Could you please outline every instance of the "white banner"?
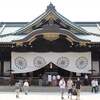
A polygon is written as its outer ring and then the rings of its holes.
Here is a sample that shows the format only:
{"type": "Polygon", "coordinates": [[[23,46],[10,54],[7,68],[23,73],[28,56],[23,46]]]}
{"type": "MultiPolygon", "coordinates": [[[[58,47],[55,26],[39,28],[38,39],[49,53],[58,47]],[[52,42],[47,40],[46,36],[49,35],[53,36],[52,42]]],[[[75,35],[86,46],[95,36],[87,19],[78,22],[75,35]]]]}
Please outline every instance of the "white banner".
{"type": "Polygon", "coordinates": [[[29,52],[23,52],[25,53],[19,52],[12,52],[11,59],[12,57],[11,62],[13,72],[11,73],[25,73],[37,70],[43,67],[49,63],[51,62],[58,66],[59,67],[63,68],[64,69],[72,72],[83,73],[90,73],[89,69],[90,71],[91,69],[91,52],[73,52],[59,53],[61,52],[57,53],[51,52],[47,53],[43,53],[29,52]]]}

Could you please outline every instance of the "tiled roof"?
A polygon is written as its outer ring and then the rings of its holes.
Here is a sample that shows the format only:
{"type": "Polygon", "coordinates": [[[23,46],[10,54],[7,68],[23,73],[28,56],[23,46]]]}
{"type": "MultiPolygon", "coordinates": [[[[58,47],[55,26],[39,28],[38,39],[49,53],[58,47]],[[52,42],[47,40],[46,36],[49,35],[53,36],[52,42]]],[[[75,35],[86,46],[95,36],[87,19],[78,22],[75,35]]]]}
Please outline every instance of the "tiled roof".
{"type": "Polygon", "coordinates": [[[19,35],[19,33],[24,33],[24,30],[31,29],[31,31],[28,32],[30,33],[32,32],[32,25],[40,24],[43,19],[50,15],[53,16],[55,16],[55,18],[59,18],[62,23],[64,23],[64,24],[66,28],[66,25],[70,26],[70,27],[76,31],[76,32],[81,33],[81,35],[79,34],[75,34],[77,38],[78,37],[79,39],[90,40],[92,42],[100,42],[100,22],[72,22],[66,18],[56,11],[55,7],[51,4],[47,7],[47,10],[38,17],[31,22],[1,22],[0,25],[0,42],[12,42],[13,40],[17,40],[22,39],[26,37],[26,34],[23,34],[19,35]]]}

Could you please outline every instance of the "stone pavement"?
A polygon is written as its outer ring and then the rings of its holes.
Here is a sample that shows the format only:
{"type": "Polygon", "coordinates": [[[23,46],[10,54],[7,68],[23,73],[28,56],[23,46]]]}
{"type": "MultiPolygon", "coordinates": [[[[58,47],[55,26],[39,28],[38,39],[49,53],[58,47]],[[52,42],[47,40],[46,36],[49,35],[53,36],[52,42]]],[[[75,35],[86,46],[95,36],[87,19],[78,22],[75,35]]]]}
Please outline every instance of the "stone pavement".
{"type": "MultiPolygon", "coordinates": [[[[56,92],[60,91],[59,88],[60,87],[49,87],[35,86],[30,86],[30,91],[33,92],[56,92]]],[[[14,92],[15,90],[15,86],[0,86],[0,92],[14,92]]],[[[81,91],[86,92],[91,92],[91,87],[89,86],[82,86],[81,91]]],[[[100,88],[99,87],[99,89],[100,89],[100,88]]]]}
{"type": "MultiPolygon", "coordinates": [[[[0,100],[61,100],[60,93],[61,92],[42,92],[44,93],[40,92],[31,92],[27,95],[23,94],[25,93],[20,93],[19,98],[16,98],[16,96],[15,92],[0,92],[0,100]]],[[[94,94],[96,93],[85,92],[81,92],[80,99],[81,100],[99,100],[100,98],[100,93],[94,94]]],[[[65,93],[64,96],[64,100],[69,100],[67,96],[67,93],[65,93]]],[[[73,97],[72,100],[75,100],[75,97],[73,97]]]]}
{"type": "MultiPolygon", "coordinates": [[[[41,87],[37,86],[36,88],[36,86],[32,86],[30,87],[30,91],[28,95],[26,95],[22,92],[20,93],[20,97],[18,98],[16,98],[15,87],[13,86],[0,86],[0,99],[3,100],[8,100],[6,99],[11,100],[61,100],[60,90],[59,87],[41,87]]],[[[96,93],[91,93],[91,87],[89,86],[83,86],[81,89],[80,100],[99,100],[100,96],[100,92],[99,92],[95,94],[96,93]]],[[[68,99],[67,90],[66,93],[64,95],[64,100],[70,100],[68,99]]],[[[75,96],[73,96],[73,100],[75,100],[75,96]]]]}

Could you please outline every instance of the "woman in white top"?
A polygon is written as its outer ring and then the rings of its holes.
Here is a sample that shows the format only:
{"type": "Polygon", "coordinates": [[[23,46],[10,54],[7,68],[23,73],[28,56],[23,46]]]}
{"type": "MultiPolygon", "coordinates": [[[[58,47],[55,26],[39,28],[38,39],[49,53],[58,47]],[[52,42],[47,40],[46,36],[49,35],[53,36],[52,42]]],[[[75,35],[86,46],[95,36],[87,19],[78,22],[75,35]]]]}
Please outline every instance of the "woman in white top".
{"type": "Polygon", "coordinates": [[[92,90],[91,91],[96,93],[96,80],[94,78],[91,82],[92,90]]]}
{"type": "Polygon", "coordinates": [[[26,96],[28,94],[29,84],[27,80],[26,79],[23,85],[25,93],[26,96]]]}
{"type": "Polygon", "coordinates": [[[66,85],[64,78],[62,78],[59,82],[59,86],[61,90],[61,99],[64,99],[64,97],[63,97],[66,85]]]}

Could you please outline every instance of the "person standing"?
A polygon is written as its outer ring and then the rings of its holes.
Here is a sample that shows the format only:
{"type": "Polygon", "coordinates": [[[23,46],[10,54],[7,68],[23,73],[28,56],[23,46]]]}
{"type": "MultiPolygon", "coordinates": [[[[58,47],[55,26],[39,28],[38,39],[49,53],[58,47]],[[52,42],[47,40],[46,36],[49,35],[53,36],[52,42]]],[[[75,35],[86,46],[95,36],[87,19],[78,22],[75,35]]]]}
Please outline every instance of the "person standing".
{"type": "Polygon", "coordinates": [[[27,80],[26,79],[23,85],[25,93],[26,96],[28,93],[29,88],[29,84],[27,80]]]}
{"type": "Polygon", "coordinates": [[[99,90],[99,84],[97,79],[95,79],[96,85],[96,92],[100,91],[99,90]]]}
{"type": "Polygon", "coordinates": [[[63,77],[59,82],[59,86],[61,91],[61,99],[64,99],[64,93],[66,85],[66,83],[63,77]]]}
{"type": "Polygon", "coordinates": [[[75,85],[77,93],[76,100],[80,100],[80,94],[81,82],[79,77],[78,77],[75,83],[75,85]]]}
{"type": "Polygon", "coordinates": [[[56,76],[57,80],[57,86],[59,86],[59,82],[61,77],[59,74],[56,76]]]}
{"type": "Polygon", "coordinates": [[[51,86],[52,80],[52,75],[49,74],[48,77],[48,85],[51,86]]]}
{"type": "Polygon", "coordinates": [[[23,86],[23,80],[19,80],[20,92],[22,92],[23,88],[22,90],[23,86]]]}
{"type": "Polygon", "coordinates": [[[84,85],[87,85],[85,86],[89,85],[88,75],[86,74],[85,73],[84,81],[84,85]]]}
{"type": "Polygon", "coordinates": [[[56,86],[57,84],[57,80],[55,75],[53,75],[52,78],[52,86],[56,86]]]}
{"type": "Polygon", "coordinates": [[[71,78],[69,78],[67,82],[68,95],[68,99],[70,96],[70,100],[72,100],[72,96],[73,88],[72,90],[73,84],[73,82],[71,78]]]}
{"type": "Polygon", "coordinates": [[[91,92],[95,92],[96,94],[96,84],[97,84],[95,79],[92,79],[91,84],[92,88],[91,92]]]}

